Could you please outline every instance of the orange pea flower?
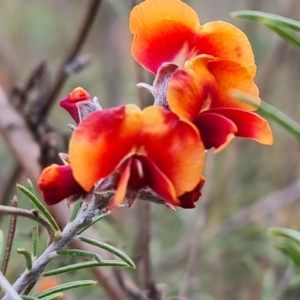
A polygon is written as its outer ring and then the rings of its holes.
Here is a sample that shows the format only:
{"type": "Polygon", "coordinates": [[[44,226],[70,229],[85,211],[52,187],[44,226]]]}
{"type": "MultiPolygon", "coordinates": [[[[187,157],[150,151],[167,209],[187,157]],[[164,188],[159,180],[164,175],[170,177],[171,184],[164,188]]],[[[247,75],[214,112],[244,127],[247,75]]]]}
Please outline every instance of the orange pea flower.
{"type": "Polygon", "coordinates": [[[70,165],[61,165],[53,164],[43,170],[39,178],[38,182],[38,186],[40,190],[44,200],[48,205],[53,205],[67,198],[68,203],[72,202],[78,199],[82,196],[86,194],[86,192],[76,181],[73,176],[73,173],[70,165]]]}
{"type": "Polygon", "coordinates": [[[130,29],[134,36],[131,49],[133,57],[145,68],[157,75],[153,87],[146,86],[155,95],[155,104],[168,107],[182,118],[185,118],[195,123],[199,130],[206,148],[214,147],[216,148],[223,147],[235,136],[239,136],[253,139],[264,144],[272,144],[272,135],[268,123],[256,114],[251,112],[255,108],[247,104],[235,100],[230,93],[234,90],[238,90],[253,96],[259,105],[258,89],[253,80],[256,72],[256,67],[251,46],[245,34],[233,25],[220,21],[210,22],[201,26],[196,12],[186,4],[178,0],[147,0],[133,8],[130,17],[130,29]]]}
{"type": "Polygon", "coordinates": [[[194,202],[198,183],[203,181],[201,174],[203,168],[204,148],[196,128],[191,123],[179,119],[175,114],[160,107],[151,106],[141,111],[136,105],[128,105],[109,109],[97,111],[87,116],[79,125],[72,135],[69,148],[69,158],[75,180],[87,191],[91,190],[99,180],[104,179],[117,169],[121,173],[116,189],[116,193],[110,205],[111,209],[119,205],[124,199],[128,191],[137,193],[141,189],[149,187],[162,199],[171,205],[193,207],[194,202]],[[189,192],[188,197],[186,205],[178,198],[184,195],[189,192]]]}

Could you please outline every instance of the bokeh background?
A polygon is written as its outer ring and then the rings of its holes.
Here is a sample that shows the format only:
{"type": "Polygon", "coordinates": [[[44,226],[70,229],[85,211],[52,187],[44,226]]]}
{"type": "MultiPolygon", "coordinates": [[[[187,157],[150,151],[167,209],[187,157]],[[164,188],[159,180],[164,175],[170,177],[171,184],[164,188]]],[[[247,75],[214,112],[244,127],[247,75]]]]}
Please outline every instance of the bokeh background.
{"type": "MultiPolygon", "coordinates": [[[[300,170],[299,143],[276,124],[271,124],[274,135],[274,145],[269,148],[248,140],[236,139],[222,152],[214,154],[209,151],[205,171],[207,181],[202,198],[193,210],[178,209],[174,214],[161,206],[151,204],[151,242],[150,246],[153,277],[165,292],[164,299],[247,300],[299,299],[300,286],[294,281],[296,274],[288,260],[274,248],[266,232],[269,227],[283,226],[300,230],[299,180],[300,170]],[[293,282],[293,289],[285,290],[293,282]]],[[[72,0],[1,0],[0,5],[0,85],[9,95],[15,86],[22,86],[33,69],[43,60],[47,63],[50,78],[54,74],[78,32],[88,1],[72,0]]],[[[238,21],[230,19],[230,12],[245,9],[258,10],[281,15],[300,20],[300,0],[186,0],[199,14],[201,23],[216,20],[231,22],[246,32],[252,44],[258,67],[256,81],[262,98],[300,123],[300,54],[267,29],[255,23],[238,21]]],[[[128,28],[128,19],[133,0],[108,0],[103,2],[98,15],[81,53],[90,57],[91,61],[87,67],[70,77],[57,98],[57,102],[74,88],[80,86],[99,98],[102,107],[131,103],[140,104],[138,91],[135,85],[141,78],[150,84],[154,78],[145,71],[141,73],[130,54],[131,35],[128,28]]],[[[103,240],[118,246],[131,256],[139,266],[140,251],[139,242],[143,220],[138,205],[130,209],[120,209],[114,212],[111,217],[96,226],[103,240]]],[[[7,189],[8,180],[16,165],[15,159],[4,140],[0,138],[0,194],[7,189]]],[[[59,134],[69,132],[65,123],[72,123],[71,118],[55,104],[49,116],[49,122],[59,134]]],[[[67,299],[109,299],[100,286],[88,289],[80,289],[66,294],[67,299]]],[[[17,236],[13,247],[30,247],[30,221],[19,219],[17,236]]],[[[23,259],[13,253],[7,276],[12,281],[24,270],[23,259]]],[[[59,277],[60,282],[93,277],[88,271],[78,272],[59,277]]],[[[139,267],[138,271],[127,271],[138,285],[142,286],[139,267]]],[[[0,226],[5,234],[8,229],[8,218],[0,216],[0,226]]],[[[142,105],[151,105],[151,98],[145,92],[142,105]]],[[[28,201],[18,194],[21,207],[29,207],[28,201]]],[[[16,191],[13,187],[6,199],[0,198],[3,203],[7,203],[16,191]]],[[[53,262],[52,267],[70,263],[58,259],[53,262]]],[[[20,183],[25,183],[26,173],[18,178],[20,183]]],[[[42,235],[41,252],[45,242],[42,235]]],[[[64,145],[58,143],[62,150],[64,145]]]]}

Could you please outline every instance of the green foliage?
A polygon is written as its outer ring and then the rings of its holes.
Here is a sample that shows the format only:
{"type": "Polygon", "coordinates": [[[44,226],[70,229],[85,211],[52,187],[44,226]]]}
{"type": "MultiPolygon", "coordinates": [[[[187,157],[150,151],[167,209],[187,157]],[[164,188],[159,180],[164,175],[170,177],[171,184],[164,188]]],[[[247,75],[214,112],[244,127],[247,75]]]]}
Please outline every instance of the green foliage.
{"type": "Polygon", "coordinates": [[[44,297],[59,293],[60,292],[72,289],[82,287],[87,287],[95,285],[98,282],[91,280],[82,280],[78,281],[75,281],[59,285],[37,294],[34,296],[40,299],[44,299],[42,298],[44,297]]]}
{"type": "MultiPolygon", "coordinates": [[[[128,267],[135,268],[133,261],[124,253],[118,249],[105,243],[91,239],[82,236],[78,236],[79,233],[83,233],[88,228],[108,215],[108,212],[99,216],[93,218],[92,222],[89,225],[78,231],[76,238],[80,239],[82,241],[103,249],[122,259],[123,260],[103,260],[99,254],[93,252],[74,249],[61,249],[56,251],[53,255],[71,257],[76,256],[87,261],[77,263],[63,267],[50,270],[43,273],[42,276],[50,276],[93,267],[103,267],[107,266],[120,267],[128,267]]],[[[62,295],[62,291],[73,289],[78,287],[91,286],[96,284],[96,282],[91,280],[80,280],[56,286],[33,296],[23,296],[22,299],[45,299],[43,300],[59,299],[62,295]]],[[[33,209],[38,209],[41,213],[48,221],[58,235],[56,237],[57,241],[61,237],[59,228],[54,218],[35,195],[32,183],[29,179],[27,183],[27,188],[21,185],[17,185],[20,191],[26,195],[31,201],[33,209]]],[[[25,248],[18,248],[17,252],[25,257],[26,270],[27,274],[30,274],[34,262],[38,259],[37,255],[38,241],[39,237],[38,232],[38,222],[34,221],[32,224],[32,255],[25,248]]],[[[69,223],[69,227],[80,215],[79,213],[81,205],[79,201],[74,204],[69,223]]],[[[2,250],[3,239],[3,235],[0,230],[0,247],[2,250]]],[[[56,242],[55,238],[51,243],[56,242]]]]}
{"type": "MultiPolygon", "coordinates": [[[[32,230],[32,256],[33,260],[37,257],[38,247],[39,228],[38,223],[37,221],[33,221],[32,230]]],[[[34,188],[32,183],[29,178],[27,181],[27,187],[30,192],[34,195],[35,195],[35,193],[34,188]]],[[[37,209],[37,206],[33,203],[35,202],[31,201],[31,205],[32,209],[37,209]]]]}
{"type": "Polygon", "coordinates": [[[259,11],[243,10],[245,11],[239,11],[231,13],[231,17],[238,19],[255,21],[265,26],[278,34],[282,38],[293,46],[300,52],[300,40],[297,34],[300,30],[300,22],[273,14],[264,13],[259,11]]]}
{"type": "Polygon", "coordinates": [[[42,214],[49,222],[53,227],[55,231],[59,234],[60,230],[58,225],[54,218],[44,205],[42,203],[30,190],[25,188],[24,186],[17,184],[17,188],[28,197],[37,208],[42,214]]]}

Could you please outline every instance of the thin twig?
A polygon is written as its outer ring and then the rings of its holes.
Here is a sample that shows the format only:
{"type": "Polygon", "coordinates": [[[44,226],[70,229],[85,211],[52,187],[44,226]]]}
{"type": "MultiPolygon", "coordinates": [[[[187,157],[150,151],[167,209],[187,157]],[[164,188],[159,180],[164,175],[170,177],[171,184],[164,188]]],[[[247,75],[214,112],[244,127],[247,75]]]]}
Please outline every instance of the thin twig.
{"type": "Polygon", "coordinates": [[[36,209],[30,210],[23,209],[21,208],[11,207],[0,205],[0,214],[9,214],[15,216],[20,216],[28,218],[38,222],[40,224],[47,230],[49,236],[48,239],[48,244],[51,244],[55,237],[55,231],[51,225],[36,209]]]}
{"type": "Polygon", "coordinates": [[[43,118],[47,114],[51,107],[55,98],[60,91],[63,85],[69,76],[69,72],[66,72],[66,67],[75,59],[82,47],[86,39],[96,17],[98,11],[101,4],[102,0],[91,0],[85,17],[82,24],[77,36],[73,44],[67,54],[65,58],[59,68],[56,76],[55,77],[55,81],[51,90],[48,96],[43,104],[39,113],[40,118],[43,118]]]}
{"type": "Polygon", "coordinates": [[[8,174],[7,179],[4,185],[3,192],[0,196],[0,204],[4,205],[7,204],[10,194],[12,190],[15,186],[16,182],[18,181],[19,175],[22,170],[21,164],[17,163],[12,167],[12,170],[10,174],[8,174]]]}
{"type": "Polygon", "coordinates": [[[0,273],[0,284],[1,290],[2,290],[10,297],[9,299],[17,300],[21,300],[21,298],[13,288],[2,273],[1,271],[0,273]]]}
{"type": "MultiPolygon", "coordinates": [[[[12,215],[10,219],[9,229],[7,239],[4,255],[3,261],[1,269],[2,274],[5,275],[7,268],[11,252],[12,246],[14,240],[15,234],[16,229],[17,217],[16,215],[12,215]]],[[[18,200],[16,196],[14,196],[11,202],[11,206],[14,208],[17,208],[18,204],[18,200]]]]}
{"type": "MultiPolygon", "coordinates": [[[[73,240],[80,229],[86,226],[91,223],[94,217],[103,213],[101,205],[103,199],[95,201],[95,197],[90,204],[83,205],[80,212],[76,218],[73,222],[67,224],[63,230],[60,236],[52,242],[46,250],[33,262],[30,272],[26,269],[23,273],[14,284],[13,287],[18,294],[22,293],[26,288],[28,286],[36,282],[46,266],[57,254],[57,251],[59,251],[73,240]]],[[[11,299],[7,294],[3,299],[4,300],[11,299]]],[[[111,198],[111,195],[108,196],[111,198]]]]}

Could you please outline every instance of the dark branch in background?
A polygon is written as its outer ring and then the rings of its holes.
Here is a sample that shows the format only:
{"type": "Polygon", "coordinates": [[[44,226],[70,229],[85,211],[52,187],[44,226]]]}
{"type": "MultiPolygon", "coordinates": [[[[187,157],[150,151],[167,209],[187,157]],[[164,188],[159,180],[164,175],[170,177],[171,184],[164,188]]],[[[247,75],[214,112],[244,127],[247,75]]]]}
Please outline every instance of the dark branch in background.
{"type": "MultiPolygon", "coordinates": [[[[77,233],[80,229],[85,227],[91,223],[94,216],[101,215],[103,207],[100,205],[104,203],[105,208],[108,203],[102,200],[106,197],[112,198],[110,194],[108,196],[104,195],[101,199],[97,201],[97,199],[92,200],[91,204],[82,205],[80,212],[74,221],[67,224],[63,230],[58,238],[54,240],[46,250],[33,262],[32,268],[29,273],[26,269],[13,285],[13,287],[17,293],[21,294],[25,290],[27,286],[36,283],[46,266],[53,258],[57,256],[57,251],[61,250],[65,246],[69,244],[75,237],[77,233]]],[[[11,299],[8,295],[3,298],[3,300],[11,299]]],[[[1,207],[0,212],[4,210],[1,207]]]]}
{"type": "Polygon", "coordinates": [[[20,173],[22,170],[22,166],[17,162],[12,168],[12,170],[8,176],[3,188],[3,192],[0,196],[0,203],[1,205],[5,205],[8,204],[8,200],[11,192],[14,187],[15,189],[15,185],[18,180],[20,173]]]}
{"type": "MultiPolygon", "coordinates": [[[[10,219],[9,229],[7,239],[4,255],[2,264],[1,268],[1,272],[5,275],[7,268],[11,252],[12,246],[14,240],[15,234],[16,229],[17,217],[16,215],[12,215],[10,219]]],[[[13,208],[17,208],[18,204],[18,200],[16,196],[14,196],[11,202],[12,209],[13,208]]]]}
{"type": "MultiPolygon", "coordinates": [[[[24,209],[15,207],[11,207],[0,205],[0,214],[9,214],[15,217],[18,216],[23,216],[38,222],[41,225],[47,230],[49,236],[48,240],[49,245],[53,240],[55,236],[55,232],[53,228],[49,222],[35,209],[29,210],[24,209]]],[[[16,199],[16,197],[13,198],[16,199]]]]}
{"type": "Polygon", "coordinates": [[[95,19],[102,1],[100,0],[91,0],[81,27],[78,33],[77,37],[59,68],[53,85],[48,96],[43,104],[40,108],[37,115],[40,116],[39,122],[48,112],[53,104],[54,101],[68,77],[70,72],[67,69],[74,60],[78,54],[82,47],[86,39],[95,19]]]}

